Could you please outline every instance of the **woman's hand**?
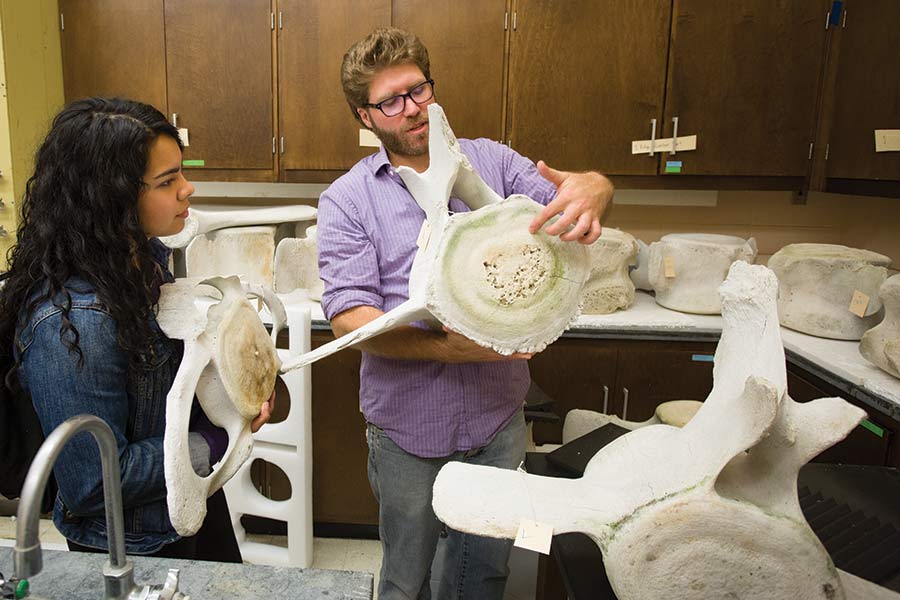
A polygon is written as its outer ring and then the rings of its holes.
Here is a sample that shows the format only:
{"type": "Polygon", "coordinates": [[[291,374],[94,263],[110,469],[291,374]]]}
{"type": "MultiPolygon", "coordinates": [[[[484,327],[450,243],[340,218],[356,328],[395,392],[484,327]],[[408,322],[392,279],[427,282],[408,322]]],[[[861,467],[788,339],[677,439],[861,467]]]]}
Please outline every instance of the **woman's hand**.
{"type": "Polygon", "coordinates": [[[274,410],[275,400],[275,391],[273,390],[272,394],[266,402],[262,406],[259,414],[251,421],[251,431],[255,433],[266,423],[269,421],[274,410]]]}

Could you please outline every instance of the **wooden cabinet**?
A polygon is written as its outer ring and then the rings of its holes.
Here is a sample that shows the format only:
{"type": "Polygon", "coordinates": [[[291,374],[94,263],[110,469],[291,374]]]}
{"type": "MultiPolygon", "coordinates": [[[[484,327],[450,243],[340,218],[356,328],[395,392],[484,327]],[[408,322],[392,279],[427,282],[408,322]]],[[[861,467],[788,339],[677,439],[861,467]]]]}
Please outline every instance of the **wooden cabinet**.
{"type": "Polygon", "coordinates": [[[697,150],[673,155],[663,153],[662,158],[682,161],[684,174],[735,176],[807,176],[810,146],[814,139],[816,108],[826,40],[825,19],[830,2],[823,0],[798,2],[794,0],[731,0],[716,2],[705,0],[674,0],[664,119],[659,135],[664,138],[673,137],[676,118],[679,136],[698,135],[697,150]]]}
{"type": "Polygon", "coordinates": [[[178,126],[189,129],[190,145],[184,149],[184,159],[194,163],[188,176],[197,179],[233,178],[221,170],[240,169],[239,177],[247,179],[271,179],[274,172],[273,138],[274,134],[274,76],[270,0],[165,0],[166,63],[168,90],[168,115],[178,126]]]}
{"type": "Polygon", "coordinates": [[[502,139],[503,83],[506,34],[503,21],[508,20],[505,0],[458,0],[441,4],[428,0],[393,0],[391,20],[393,25],[416,33],[429,50],[432,76],[435,80],[435,97],[444,109],[456,135],[463,138],[487,137],[498,141],[502,139]]]}
{"type": "Polygon", "coordinates": [[[570,170],[597,170],[610,174],[653,174],[657,172],[657,158],[631,154],[631,140],[650,139],[652,120],[661,121],[671,4],[668,0],[641,0],[630,2],[611,0],[552,1],[540,0],[516,0],[510,44],[508,136],[514,149],[534,160],[543,159],[553,167],[570,170]]]}
{"type": "Polygon", "coordinates": [[[900,152],[875,152],[875,129],[900,129],[900,64],[894,39],[896,24],[900,18],[900,3],[895,0],[847,0],[844,12],[835,27],[839,29],[841,37],[835,58],[837,71],[833,91],[833,110],[827,144],[826,174],[828,178],[880,180],[900,180],[900,152]]]}
{"type": "Polygon", "coordinates": [[[715,349],[714,342],[669,342],[581,339],[563,337],[529,361],[532,380],[556,402],[552,411],[562,418],[559,424],[535,423],[533,431],[535,443],[561,443],[562,421],[570,410],[577,408],[605,412],[633,421],[642,421],[651,417],[661,402],[685,399],[704,400],[712,388],[712,364],[709,360],[715,349]]]}
{"type": "Polygon", "coordinates": [[[189,129],[189,145],[184,152],[189,179],[273,180],[275,175],[274,132],[274,74],[271,0],[201,0],[105,1],[89,2],[61,0],[60,7],[66,101],[99,94],[137,99],[159,108],[177,126],[189,129]]]}
{"type": "Polygon", "coordinates": [[[278,63],[281,142],[281,169],[287,171],[284,180],[309,180],[310,173],[290,173],[290,171],[340,171],[349,169],[361,158],[373,152],[373,148],[359,146],[359,130],[362,126],[353,117],[344,96],[341,84],[341,65],[344,54],[350,46],[376,28],[390,24],[391,5],[389,0],[379,0],[366,3],[364,11],[354,0],[335,0],[326,3],[316,0],[278,0],[279,18],[278,63]]]}
{"type": "MultiPolygon", "coordinates": [[[[365,421],[359,409],[359,372],[361,353],[353,349],[347,349],[316,362],[312,367],[313,505],[313,520],[318,523],[335,523],[373,525],[378,523],[378,507],[368,482],[367,465],[368,450],[365,431],[365,421]]],[[[334,339],[329,331],[312,331],[312,350],[334,339]]]]}
{"type": "Polygon", "coordinates": [[[571,409],[580,408],[601,412],[610,410],[609,400],[615,389],[616,381],[617,350],[615,342],[581,339],[564,338],[559,339],[529,361],[532,381],[554,400],[552,411],[560,417],[560,423],[534,422],[533,437],[536,444],[560,443],[562,438],[562,421],[571,409]]]}
{"type": "Polygon", "coordinates": [[[613,411],[628,420],[643,421],[652,417],[658,404],[671,400],[705,400],[712,388],[712,371],[713,363],[709,360],[715,352],[715,343],[671,342],[623,342],[618,354],[617,384],[613,402],[613,411]]]}
{"type": "Polygon", "coordinates": [[[77,99],[92,96],[112,96],[135,99],[166,111],[167,105],[164,11],[163,0],[94,0],[88,3],[81,0],[59,0],[61,39],[65,101],[69,103],[77,99]]]}

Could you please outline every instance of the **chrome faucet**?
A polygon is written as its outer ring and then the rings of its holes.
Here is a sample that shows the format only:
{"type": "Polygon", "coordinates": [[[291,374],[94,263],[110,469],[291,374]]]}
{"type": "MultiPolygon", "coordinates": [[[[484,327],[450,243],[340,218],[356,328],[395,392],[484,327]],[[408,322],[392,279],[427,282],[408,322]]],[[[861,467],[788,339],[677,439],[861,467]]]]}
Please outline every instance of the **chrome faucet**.
{"type": "Polygon", "coordinates": [[[166,582],[163,586],[136,586],[133,578],[134,564],[125,556],[124,523],[118,450],[114,436],[109,426],[99,417],[88,415],[79,415],[64,422],[49,435],[38,451],[26,476],[17,513],[16,543],[14,549],[14,566],[17,579],[25,579],[39,573],[43,566],[41,549],[38,535],[41,499],[53,465],[65,444],[76,434],[82,431],[90,432],[99,445],[101,460],[109,560],[104,566],[105,591],[104,600],[133,600],[154,598],[160,600],[189,600],[189,596],[177,591],[178,583],[178,569],[170,569],[166,582]]]}

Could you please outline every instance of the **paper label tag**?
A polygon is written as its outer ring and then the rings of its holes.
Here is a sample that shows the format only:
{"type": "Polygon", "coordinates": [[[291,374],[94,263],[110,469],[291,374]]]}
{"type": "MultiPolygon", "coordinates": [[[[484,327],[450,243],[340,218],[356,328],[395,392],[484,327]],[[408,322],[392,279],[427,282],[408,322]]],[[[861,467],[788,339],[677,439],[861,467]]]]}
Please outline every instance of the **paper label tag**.
{"type": "Polygon", "coordinates": [[[359,131],[359,143],[360,147],[380,147],[381,143],[379,139],[371,130],[362,128],[359,131]]]}
{"type": "Polygon", "coordinates": [[[553,530],[549,524],[537,522],[529,519],[522,519],[520,523],[514,543],[515,546],[549,555],[552,538],[553,530]]]}
{"type": "Polygon", "coordinates": [[[188,148],[189,144],[189,133],[187,128],[178,128],[178,134],[183,146],[188,148]]]}
{"type": "MultiPolygon", "coordinates": [[[[676,152],[697,150],[697,135],[679,136],[674,147],[676,152]]],[[[672,152],[672,137],[667,138],[660,138],[653,141],[653,152],[672,152]]],[[[636,141],[632,141],[632,154],[649,154],[651,147],[651,140],[640,140],[636,141]]]]}
{"type": "Polygon", "coordinates": [[[431,232],[431,227],[429,221],[426,219],[423,223],[422,228],[421,228],[417,239],[416,244],[420,249],[424,251],[427,247],[430,238],[431,232]]]}
{"type": "Polygon", "coordinates": [[[184,167],[200,167],[205,166],[205,159],[188,159],[181,162],[184,167]]]}
{"type": "Polygon", "coordinates": [[[900,151],[900,129],[894,129],[892,130],[885,129],[881,130],[875,130],[875,151],[879,152],[900,151]]]}
{"type": "Polygon", "coordinates": [[[676,277],[674,258],[670,256],[664,257],[664,274],[666,278],[672,278],[676,277]]]}
{"type": "Polygon", "coordinates": [[[855,290],[848,308],[850,312],[862,318],[864,316],[870,300],[869,296],[857,290],[855,290]]]}

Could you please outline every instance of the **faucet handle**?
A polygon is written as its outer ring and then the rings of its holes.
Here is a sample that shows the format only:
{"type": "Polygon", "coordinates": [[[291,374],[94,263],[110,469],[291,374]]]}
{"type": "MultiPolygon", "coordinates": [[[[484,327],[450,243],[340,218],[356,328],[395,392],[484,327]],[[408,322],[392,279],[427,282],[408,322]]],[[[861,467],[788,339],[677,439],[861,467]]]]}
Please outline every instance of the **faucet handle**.
{"type": "Polygon", "coordinates": [[[5,599],[18,600],[24,598],[29,595],[29,591],[30,585],[27,579],[19,579],[15,577],[6,580],[1,572],[0,575],[0,598],[5,599]]]}

